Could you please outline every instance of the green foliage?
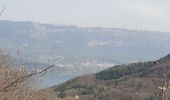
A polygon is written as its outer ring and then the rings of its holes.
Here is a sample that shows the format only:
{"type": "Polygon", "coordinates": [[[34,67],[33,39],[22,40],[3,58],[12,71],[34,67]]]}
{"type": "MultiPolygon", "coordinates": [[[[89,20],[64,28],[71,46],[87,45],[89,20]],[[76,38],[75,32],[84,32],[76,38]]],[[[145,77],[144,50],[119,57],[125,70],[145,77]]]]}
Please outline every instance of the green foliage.
{"type": "Polygon", "coordinates": [[[155,99],[151,96],[149,96],[144,100],[153,100],[155,99]]]}
{"type": "Polygon", "coordinates": [[[140,62],[138,63],[134,63],[127,65],[117,65],[112,68],[102,71],[96,74],[96,78],[99,79],[104,80],[119,79],[121,77],[126,76],[124,75],[129,75],[135,73],[137,73],[148,70],[149,67],[153,66],[152,62],[146,62],[148,63],[144,62],[145,63],[140,62]]]}
{"type": "Polygon", "coordinates": [[[76,85],[71,86],[71,89],[82,89],[84,90],[80,91],[80,94],[83,95],[88,95],[93,93],[93,88],[95,87],[92,87],[85,85],[76,84],[76,85]]]}
{"type": "Polygon", "coordinates": [[[58,95],[56,95],[60,98],[64,98],[66,96],[64,91],[60,91],[58,95]]]}
{"type": "Polygon", "coordinates": [[[86,85],[82,86],[84,85],[77,84],[75,85],[73,85],[70,87],[75,89],[82,88],[88,88],[88,86],[86,85]]]}
{"type": "Polygon", "coordinates": [[[54,91],[56,92],[61,91],[65,91],[67,86],[70,84],[71,84],[72,81],[70,80],[65,83],[57,87],[55,87],[54,91]]]}

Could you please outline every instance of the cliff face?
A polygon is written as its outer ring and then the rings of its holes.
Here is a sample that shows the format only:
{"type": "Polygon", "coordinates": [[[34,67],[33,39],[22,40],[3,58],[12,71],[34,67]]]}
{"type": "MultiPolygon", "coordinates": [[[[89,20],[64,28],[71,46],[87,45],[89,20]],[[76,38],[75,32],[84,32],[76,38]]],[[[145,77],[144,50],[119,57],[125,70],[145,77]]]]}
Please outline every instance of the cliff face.
{"type": "MultiPolygon", "coordinates": [[[[161,93],[160,87],[164,86],[165,81],[165,77],[164,77],[166,74],[166,78],[167,84],[168,84],[170,77],[170,66],[169,68],[170,62],[170,56],[168,55],[156,61],[143,62],[135,63],[124,65],[117,65],[113,67],[100,72],[92,75],[87,75],[78,77],[60,85],[52,87],[52,88],[58,95],[58,96],[64,98],[73,97],[77,94],[80,96],[81,100],[155,100],[160,99],[161,93]],[[61,94],[65,95],[62,97],[61,94]]],[[[169,94],[166,96],[169,97],[169,94]]]]}
{"type": "MultiPolygon", "coordinates": [[[[157,58],[168,53],[169,53],[170,49],[169,44],[170,46],[170,32],[143,31],[114,28],[90,27],[82,27],[72,26],[56,25],[44,24],[33,22],[22,22],[6,21],[0,20],[0,47],[8,51],[9,50],[14,49],[20,47],[22,50],[24,55],[28,57],[33,60],[38,60],[38,62],[47,62],[47,59],[56,59],[63,60],[63,62],[67,62],[70,64],[82,62],[79,59],[82,58],[81,60],[87,60],[87,62],[94,61],[101,64],[110,62],[115,64],[116,63],[128,63],[134,61],[143,61],[152,59],[156,57],[157,58]]],[[[93,64],[91,67],[92,68],[93,64]]]]}

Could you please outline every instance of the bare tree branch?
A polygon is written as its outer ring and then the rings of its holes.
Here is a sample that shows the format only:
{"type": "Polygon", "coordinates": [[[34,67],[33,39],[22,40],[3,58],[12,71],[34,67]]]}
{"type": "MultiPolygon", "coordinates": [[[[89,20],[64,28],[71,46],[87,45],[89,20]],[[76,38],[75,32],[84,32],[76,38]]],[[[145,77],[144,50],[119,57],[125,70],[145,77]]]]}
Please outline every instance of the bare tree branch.
{"type": "Polygon", "coordinates": [[[41,71],[32,73],[21,77],[15,80],[7,85],[1,89],[0,88],[0,92],[4,92],[8,91],[9,88],[15,86],[15,84],[17,84],[23,82],[27,79],[31,78],[33,76],[42,74],[47,72],[50,68],[54,67],[54,65],[52,65],[48,67],[41,71]]]}
{"type": "Polygon", "coordinates": [[[2,15],[6,8],[5,4],[4,6],[0,13],[0,17],[2,15]]]}

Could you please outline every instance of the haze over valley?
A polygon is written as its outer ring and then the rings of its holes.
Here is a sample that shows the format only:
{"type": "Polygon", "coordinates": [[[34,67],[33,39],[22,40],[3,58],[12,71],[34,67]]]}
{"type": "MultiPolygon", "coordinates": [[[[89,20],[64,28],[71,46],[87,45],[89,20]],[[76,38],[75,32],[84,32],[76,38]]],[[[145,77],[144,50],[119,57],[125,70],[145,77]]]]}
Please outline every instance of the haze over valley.
{"type": "Polygon", "coordinates": [[[90,27],[82,27],[66,25],[61,25],[43,24],[35,22],[17,22],[5,20],[0,20],[0,46],[3,50],[11,52],[12,56],[18,58],[17,51],[19,47],[19,49],[23,59],[27,62],[49,63],[57,65],[55,72],[53,69],[52,73],[63,73],[69,73],[73,76],[98,72],[102,70],[113,66],[116,64],[123,64],[140,61],[146,61],[155,59],[163,56],[169,53],[170,49],[169,44],[170,46],[170,39],[169,41],[170,33],[168,32],[149,31],[139,30],[133,30],[114,28],[90,27]]]}

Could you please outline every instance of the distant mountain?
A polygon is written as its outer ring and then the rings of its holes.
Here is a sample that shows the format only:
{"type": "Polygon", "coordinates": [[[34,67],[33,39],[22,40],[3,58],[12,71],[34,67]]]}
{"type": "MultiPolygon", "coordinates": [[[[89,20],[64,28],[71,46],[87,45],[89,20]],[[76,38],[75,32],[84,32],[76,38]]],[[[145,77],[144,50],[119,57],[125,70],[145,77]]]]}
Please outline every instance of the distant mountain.
{"type": "Polygon", "coordinates": [[[82,73],[87,72],[92,73],[112,66],[115,64],[126,63],[138,61],[144,61],[157,58],[170,52],[170,32],[143,31],[113,28],[89,27],[85,27],[54,25],[44,24],[32,22],[16,22],[12,21],[0,20],[0,47],[8,51],[15,52],[11,54],[16,54],[17,48],[20,48],[20,52],[21,52],[24,59],[32,59],[30,60],[46,63],[54,63],[58,64],[62,69],[63,65],[69,71],[73,71],[75,68],[77,72],[81,71],[82,73]]]}
{"type": "MultiPolygon", "coordinates": [[[[169,86],[170,74],[170,66],[169,68],[170,62],[170,55],[168,55],[164,57],[156,61],[143,62],[127,64],[125,65],[117,65],[108,69],[102,71],[95,74],[90,75],[86,75],[75,78],[57,86],[52,87],[51,89],[55,91],[58,96],[59,97],[64,99],[61,100],[71,100],[68,98],[70,98],[74,99],[77,94],[81,100],[162,100],[162,92],[161,87],[167,88],[165,86],[169,86]],[[167,84],[165,84],[165,80],[166,79],[167,84]],[[166,73],[166,78],[164,77],[166,73]]],[[[166,97],[166,98],[170,98],[170,92],[167,92],[166,97]]]]}

